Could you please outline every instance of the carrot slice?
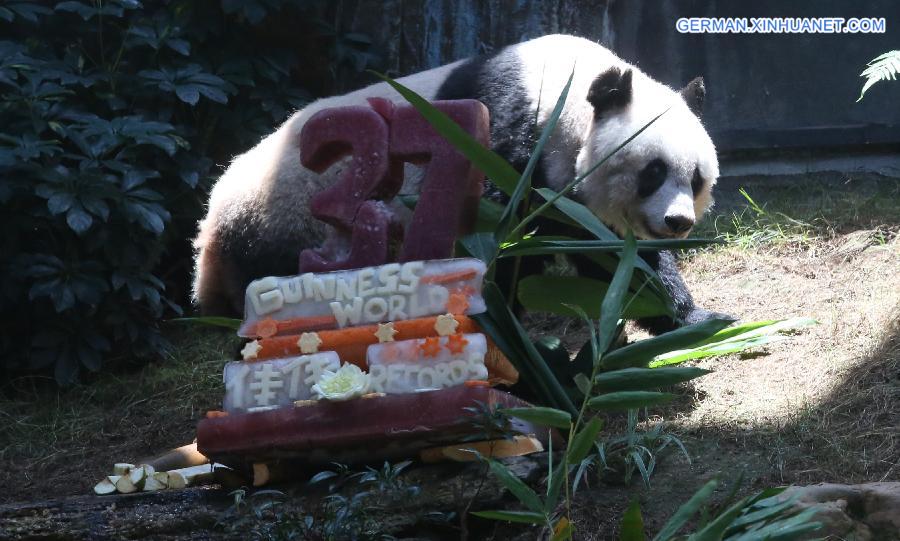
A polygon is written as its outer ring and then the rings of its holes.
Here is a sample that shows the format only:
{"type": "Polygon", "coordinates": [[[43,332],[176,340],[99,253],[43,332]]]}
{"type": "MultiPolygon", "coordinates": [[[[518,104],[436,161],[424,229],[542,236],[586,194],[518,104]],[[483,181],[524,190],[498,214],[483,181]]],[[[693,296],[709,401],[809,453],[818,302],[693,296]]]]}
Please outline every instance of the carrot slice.
{"type": "MultiPolygon", "coordinates": [[[[316,332],[322,342],[319,347],[319,351],[335,351],[343,362],[349,362],[367,370],[366,352],[369,346],[379,342],[375,334],[378,328],[376,324],[335,330],[325,330],[316,332]]],[[[275,358],[302,355],[298,343],[299,335],[286,335],[258,339],[260,348],[255,359],[250,359],[244,362],[257,362],[275,358]]],[[[485,364],[488,369],[490,381],[509,384],[514,383],[518,380],[518,373],[511,363],[488,337],[488,353],[485,358],[485,364]]],[[[434,328],[437,316],[392,322],[396,331],[395,340],[419,339],[438,335],[434,328]]],[[[477,323],[467,316],[455,315],[458,322],[457,333],[484,333],[477,323]]]]}
{"type": "Polygon", "coordinates": [[[463,271],[459,271],[448,273],[424,276],[420,279],[420,283],[426,284],[437,283],[444,283],[469,280],[474,279],[477,275],[477,270],[465,270],[463,271]]]}
{"type": "MultiPolygon", "coordinates": [[[[374,333],[377,331],[377,324],[333,330],[324,330],[316,332],[322,341],[319,347],[319,351],[336,351],[342,361],[356,364],[366,369],[366,351],[369,345],[379,342],[374,333]]],[[[257,352],[256,361],[301,354],[297,341],[299,335],[286,335],[259,339],[261,349],[257,352]]],[[[437,316],[392,322],[396,331],[395,340],[418,339],[437,335],[434,328],[437,316]]],[[[462,333],[481,332],[476,323],[466,316],[455,316],[459,324],[457,332],[462,333]]]]}

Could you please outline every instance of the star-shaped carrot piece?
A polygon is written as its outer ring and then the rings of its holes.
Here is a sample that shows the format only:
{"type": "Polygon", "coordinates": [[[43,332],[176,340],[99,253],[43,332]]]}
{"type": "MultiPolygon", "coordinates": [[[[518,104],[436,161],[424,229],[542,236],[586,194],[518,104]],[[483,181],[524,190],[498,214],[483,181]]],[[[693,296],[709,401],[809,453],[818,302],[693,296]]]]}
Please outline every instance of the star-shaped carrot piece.
{"type": "Polygon", "coordinates": [[[448,313],[448,314],[437,316],[434,327],[439,336],[448,336],[456,333],[456,330],[459,325],[453,315],[448,313]]]}
{"type": "Polygon", "coordinates": [[[258,354],[262,347],[256,339],[252,341],[247,343],[241,351],[242,356],[244,360],[256,359],[258,354]]]}
{"type": "Polygon", "coordinates": [[[322,343],[322,341],[318,334],[314,332],[306,332],[301,334],[300,338],[298,339],[297,344],[302,354],[310,354],[318,352],[318,348],[322,343]]]}
{"type": "Polygon", "coordinates": [[[392,322],[389,322],[384,324],[378,324],[377,330],[374,334],[377,339],[378,337],[379,343],[390,342],[394,342],[394,335],[400,332],[396,330],[392,322]]]}
{"type": "Polygon", "coordinates": [[[263,338],[267,338],[276,335],[278,331],[278,327],[277,323],[274,319],[270,318],[265,318],[257,323],[256,329],[256,333],[259,337],[263,338]]]}
{"type": "Polygon", "coordinates": [[[462,354],[469,342],[465,338],[463,334],[459,333],[448,336],[447,341],[445,346],[451,353],[456,354],[462,354]]]}
{"type": "Polygon", "coordinates": [[[441,347],[438,337],[426,337],[418,346],[421,355],[427,357],[436,357],[440,351],[441,347]]]}
{"type": "Polygon", "coordinates": [[[447,310],[452,314],[464,314],[468,308],[469,304],[467,295],[460,293],[454,293],[449,296],[446,306],[447,310]]]}

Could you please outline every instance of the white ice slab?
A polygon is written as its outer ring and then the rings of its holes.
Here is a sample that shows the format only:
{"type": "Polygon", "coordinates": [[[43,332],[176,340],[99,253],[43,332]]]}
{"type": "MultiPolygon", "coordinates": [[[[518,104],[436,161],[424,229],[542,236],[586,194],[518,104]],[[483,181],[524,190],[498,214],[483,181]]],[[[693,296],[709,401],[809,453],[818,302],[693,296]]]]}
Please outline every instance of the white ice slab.
{"type": "Polygon", "coordinates": [[[290,406],[297,400],[313,399],[311,388],[318,380],[324,370],[336,371],[340,366],[340,361],[336,352],[328,351],[314,354],[252,362],[231,362],[225,365],[224,378],[226,390],[223,407],[227,412],[241,412],[259,408],[290,406]]]}
{"type": "Polygon", "coordinates": [[[382,343],[369,346],[367,355],[372,391],[393,394],[407,393],[451,387],[462,384],[468,380],[485,380],[489,376],[484,361],[487,348],[485,335],[477,333],[432,337],[430,344],[424,339],[417,339],[382,343]]]}
{"type": "Polygon", "coordinates": [[[486,264],[475,258],[454,259],[395,263],[360,269],[284,277],[267,277],[251,282],[246,290],[245,317],[238,334],[245,337],[267,336],[260,328],[271,334],[273,320],[277,322],[278,332],[297,334],[301,332],[364,325],[432,316],[449,312],[471,314],[483,313],[486,309],[481,293],[486,264]],[[450,309],[458,306],[464,298],[464,311],[450,309]],[[267,325],[256,327],[260,321],[266,321],[267,325]]]}

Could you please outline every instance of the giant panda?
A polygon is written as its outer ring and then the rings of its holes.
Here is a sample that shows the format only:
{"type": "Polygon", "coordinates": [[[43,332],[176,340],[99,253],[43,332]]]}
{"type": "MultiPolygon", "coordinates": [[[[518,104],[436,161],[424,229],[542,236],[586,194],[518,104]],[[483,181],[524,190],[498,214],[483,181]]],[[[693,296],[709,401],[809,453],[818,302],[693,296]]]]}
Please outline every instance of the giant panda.
{"type": "MultiPolygon", "coordinates": [[[[549,35],[503,48],[494,54],[462,60],[398,80],[428,100],[473,98],[482,101],[491,112],[491,147],[521,171],[573,68],[574,78],[556,130],[544,148],[532,180],[536,184],[559,190],[665,109],[669,109],[658,120],[577,186],[573,195],[620,235],[630,228],[639,239],[684,238],[712,203],[711,191],[719,173],[716,151],[698,116],[705,94],[703,82],[697,78],[679,92],[663,85],[593,41],[569,35],[549,35]]],[[[207,216],[200,222],[196,248],[194,298],[204,314],[241,315],[246,284],[261,276],[296,274],[299,251],[320,245],[326,234],[325,225],[308,215],[308,198],[337,178],[334,169],[320,175],[301,167],[296,145],[306,119],[324,108],[363,104],[373,96],[403,102],[403,98],[384,82],[345,95],[317,100],[299,111],[251,150],[235,158],[211,191],[207,216]]],[[[655,334],[714,315],[695,306],[669,251],[641,254],[657,270],[676,304],[676,319],[660,318],[643,322],[655,334]]],[[[580,273],[592,273],[588,265],[575,261],[580,273]]],[[[488,185],[488,196],[498,196],[488,185]]]]}

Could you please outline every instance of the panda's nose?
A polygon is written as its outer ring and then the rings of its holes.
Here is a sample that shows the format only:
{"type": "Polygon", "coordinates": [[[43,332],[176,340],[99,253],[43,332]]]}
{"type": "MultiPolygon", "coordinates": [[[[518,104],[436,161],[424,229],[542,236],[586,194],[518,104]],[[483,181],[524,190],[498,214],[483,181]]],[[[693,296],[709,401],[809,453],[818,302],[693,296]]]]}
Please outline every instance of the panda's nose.
{"type": "Polygon", "coordinates": [[[694,226],[694,219],[686,216],[665,216],[665,223],[673,233],[680,234],[688,231],[694,226]]]}

